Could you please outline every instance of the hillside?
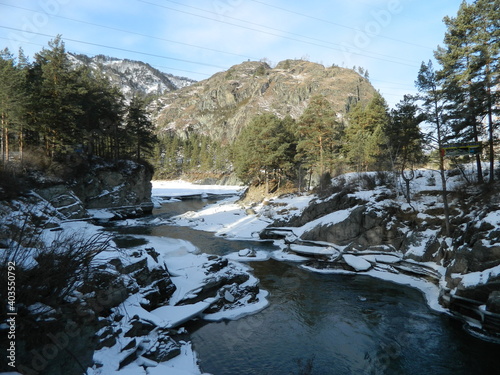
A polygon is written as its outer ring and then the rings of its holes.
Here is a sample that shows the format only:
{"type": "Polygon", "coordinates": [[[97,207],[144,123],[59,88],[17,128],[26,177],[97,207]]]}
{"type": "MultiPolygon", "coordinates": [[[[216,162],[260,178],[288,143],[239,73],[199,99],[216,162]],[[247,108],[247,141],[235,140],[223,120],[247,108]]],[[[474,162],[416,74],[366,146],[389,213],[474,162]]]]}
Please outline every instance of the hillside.
{"type": "Polygon", "coordinates": [[[171,74],[164,73],[143,62],[125,59],[121,59],[99,55],[93,57],[89,57],[85,55],[69,53],[68,55],[71,62],[76,66],[83,65],[89,66],[90,68],[101,72],[110,79],[112,83],[120,88],[126,98],[130,99],[135,93],[150,95],[159,95],[186,87],[196,82],[188,78],[175,76],[171,74]]]}
{"type": "Polygon", "coordinates": [[[255,115],[270,111],[281,118],[288,115],[295,119],[299,117],[307,106],[309,98],[316,94],[324,95],[332,104],[341,119],[352,105],[359,101],[365,102],[371,99],[376,91],[368,80],[352,70],[334,66],[327,68],[320,64],[299,60],[286,60],[279,63],[274,69],[264,62],[249,61],[232,67],[227,71],[218,73],[208,79],[173,92],[168,92],[151,105],[152,114],[159,133],[167,131],[174,131],[180,135],[193,131],[206,135],[214,140],[232,142],[241,130],[255,115]]]}

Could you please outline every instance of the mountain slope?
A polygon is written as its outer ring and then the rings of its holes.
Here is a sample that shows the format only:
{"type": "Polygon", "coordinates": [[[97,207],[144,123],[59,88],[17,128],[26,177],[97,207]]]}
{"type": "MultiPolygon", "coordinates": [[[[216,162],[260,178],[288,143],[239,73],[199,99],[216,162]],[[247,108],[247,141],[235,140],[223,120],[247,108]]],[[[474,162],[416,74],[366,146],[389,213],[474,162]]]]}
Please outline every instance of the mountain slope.
{"type": "Polygon", "coordinates": [[[110,79],[112,83],[118,86],[128,100],[136,93],[150,95],[161,95],[167,92],[177,90],[190,85],[197,81],[183,77],[179,77],[169,74],[164,73],[143,62],[109,57],[101,55],[90,57],[80,54],[68,53],[70,60],[75,66],[84,65],[100,71],[110,79]]]}
{"type": "Polygon", "coordinates": [[[316,94],[323,94],[331,103],[341,119],[351,106],[359,101],[366,102],[373,97],[375,90],[368,80],[352,70],[334,66],[327,68],[322,65],[301,60],[286,60],[279,63],[275,68],[271,68],[264,62],[246,62],[232,67],[227,71],[218,73],[208,79],[164,95],[151,105],[151,109],[159,131],[174,131],[179,134],[194,131],[210,136],[214,140],[232,142],[242,129],[255,115],[265,112],[271,112],[281,117],[288,115],[298,119],[307,106],[309,99],[316,94]]]}

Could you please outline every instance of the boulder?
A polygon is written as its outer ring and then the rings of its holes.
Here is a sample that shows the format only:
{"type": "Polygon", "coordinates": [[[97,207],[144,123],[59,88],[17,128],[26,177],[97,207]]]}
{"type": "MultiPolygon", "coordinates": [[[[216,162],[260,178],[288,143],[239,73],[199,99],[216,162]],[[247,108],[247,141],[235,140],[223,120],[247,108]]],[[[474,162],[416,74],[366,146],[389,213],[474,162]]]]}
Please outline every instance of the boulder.
{"type": "Polygon", "coordinates": [[[71,187],[75,193],[88,209],[112,208],[125,207],[137,207],[139,210],[144,211],[152,208],[151,199],[151,181],[153,170],[145,165],[129,161],[123,160],[112,163],[102,163],[94,166],[86,175],[78,179],[71,187]]]}
{"type": "Polygon", "coordinates": [[[382,245],[389,245],[395,248],[399,248],[402,242],[402,235],[396,226],[390,224],[392,217],[388,212],[382,213],[377,212],[364,206],[359,206],[351,210],[346,220],[336,223],[319,225],[300,236],[304,240],[324,241],[343,246],[351,244],[354,246],[368,247],[382,245]]]}
{"type": "Polygon", "coordinates": [[[156,326],[153,324],[144,320],[138,318],[134,318],[131,323],[132,327],[125,333],[125,337],[138,337],[148,335],[156,326]]]}
{"type": "Polygon", "coordinates": [[[487,311],[500,314],[500,291],[494,291],[492,292],[491,292],[486,303],[486,309],[487,311]]]}
{"type": "Polygon", "coordinates": [[[57,185],[36,190],[36,193],[46,200],[60,213],[67,219],[80,219],[88,217],[88,214],[83,203],[73,192],[68,186],[60,184],[61,185],[57,185]]]}

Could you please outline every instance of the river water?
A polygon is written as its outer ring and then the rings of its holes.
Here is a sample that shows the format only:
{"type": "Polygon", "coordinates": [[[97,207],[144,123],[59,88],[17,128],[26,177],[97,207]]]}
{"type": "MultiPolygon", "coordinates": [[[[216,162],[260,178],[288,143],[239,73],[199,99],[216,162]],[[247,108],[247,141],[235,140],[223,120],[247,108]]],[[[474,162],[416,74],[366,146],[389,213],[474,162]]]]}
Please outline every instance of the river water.
{"type": "MultiPolygon", "coordinates": [[[[461,325],[446,315],[433,312],[428,308],[422,295],[418,290],[362,275],[326,275],[313,273],[302,269],[295,264],[272,260],[249,263],[253,274],[260,279],[260,287],[269,291],[269,306],[261,312],[238,320],[213,323],[198,321],[189,324],[188,328],[203,371],[216,375],[332,374],[336,375],[363,374],[422,374],[433,375],[458,374],[463,375],[500,374],[500,346],[482,341],[470,336],[462,330],[461,325]]],[[[232,241],[217,237],[210,233],[172,225],[148,226],[146,220],[143,226],[115,229],[122,235],[144,234],[185,239],[197,246],[202,252],[223,255],[248,247],[270,251],[276,249],[270,244],[248,241],[232,241]]],[[[190,200],[167,204],[153,213],[154,217],[167,217],[187,211],[200,209],[207,201],[190,200]]]]}

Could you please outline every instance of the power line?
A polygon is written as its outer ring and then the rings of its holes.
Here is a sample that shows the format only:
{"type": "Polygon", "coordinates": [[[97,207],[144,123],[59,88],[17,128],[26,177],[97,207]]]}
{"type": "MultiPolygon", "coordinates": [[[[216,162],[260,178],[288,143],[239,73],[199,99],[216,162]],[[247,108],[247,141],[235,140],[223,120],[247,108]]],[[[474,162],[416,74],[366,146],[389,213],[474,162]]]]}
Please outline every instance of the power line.
{"type": "MultiPolygon", "coordinates": [[[[67,41],[105,48],[126,52],[131,53],[171,60],[188,63],[221,69],[225,70],[227,68],[221,66],[189,60],[171,57],[160,55],[144,52],[136,51],[124,48],[114,47],[96,43],[87,42],[79,40],[64,37],[63,40],[67,41]]],[[[57,36],[55,36],[42,33],[24,30],[0,25],[0,28],[27,33],[48,37],[53,39],[57,36]]]]}
{"type": "MultiPolygon", "coordinates": [[[[147,38],[154,39],[166,42],[178,44],[187,46],[206,50],[219,53],[231,55],[248,59],[248,58],[252,59],[257,60],[256,58],[245,55],[238,54],[219,50],[201,46],[167,39],[135,32],[118,28],[95,23],[76,19],[57,15],[50,15],[53,17],[89,25],[126,33],[133,35],[141,36],[147,38]]],[[[38,11],[31,9],[27,8],[4,3],[0,3],[0,5],[3,5],[19,9],[36,13],[38,11]]]]}
{"type": "MultiPolygon", "coordinates": [[[[322,44],[304,41],[304,40],[294,38],[257,29],[221,20],[177,9],[163,5],[154,3],[144,0],[138,0],[136,1],[155,6],[162,8],[189,15],[237,27],[269,35],[276,36],[280,38],[286,39],[298,42],[320,47],[342,52],[347,52],[351,54],[379,60],[392,63],[413,67],[417,67],[417,65],[409,64],[388,59],[389,58],[384,58],[372,56],[365,53],[361,53],[350,50],[346,46],[344,49],[336,48],[322,44]]],[[[333,44],[333,43],[321,41],[322,43],[326,43],[333,44]]],[[[374,55],[380,55],[380,54],[369,52],[374,55]]],[[[300,36],[304,38],[308,38],[309,37],[300,36]]],[[[391,58],[396,58],[391,56],[387,56],[391,58]]],[[[261,27],[267,28],[265,25],[261,27]]],[[[212,12],[206,11],[210,13],[212,12]]]]}
{"type": "MultiPolygon", "coordinates": [[[[310,37],[300,34],[282,30],[239,18],[233,17],[228,15],[224,15],[224,18],[235,20],[237,21],[271,30],[295,36],[313,41],[327,44],[341,47],[345,47],[341,44],[329,41],[316,38],[310,37]]],[[[204,12],[209,14],[218,15],[218,13],[210,11],[200,8],[180,3],[181,2],[170,0],[163,0],[165,1],[185,7],[193,9],[204,12]]],[[[373,52],[369,52],[375,55],[380,56],[386,58],[394,58],[403,61],[412,62],[414,61],[398,57],[390,56],[373,52]]],[[[211,19],[217,22],[220,20],[211,19]]]]}
{"type": "MultiPolygon", "coordinates": [[[[341,46],[343,49],[334,48],[319,44],[275,34],[256,29],[234,24],[187,12],[142,0],[137,1],[152,5],[187,14],[219,22],[226,23],[230,25],[276,36],[308,44],[331,49],[354,55],[357,55],[398,64],[410,66],[416,66],[393,60],[395,57],[369,52],[371,54],[381,56],[382,58],[369,55],[368,54],[351,51],[346,47],[339,44],[326,41],[280,30],[272,28],[262,25],[233,17],[226,16],[226,17],[257,26],[281,32],[324,43],[341,46]]],[[[81,23],[127,33],[144,37],[188,46],[208,50],[219,53],[242,57],[246,59],[258,60],[257,58],[209,48],[153,36],[113,27],[61,16],[53,15],[55,17],[81,23]]],[[[203,11],[210,14],[217,14],[200,8],[185,5],[174,1],[169,1],[172,3],[203,11]]],[[[4,5],[15,8],[35,12],[35,10],[8,4],[0,3],[0,5],[4,5]]],[[[397,58],[395,58],[404,61],[411,61],[405,59],[397,58]]]]}
{"type": "MultiPolygon", "coordinates": [[[[349,29],[355,31],[359,31],[359,28],[357,28],[345,25],[328,20],[298,12],[281,7],[270,4],[259,0],[250,0],[250,1],[264,5],[273,8],[277,9],[284,12],[297,15],[317,21],[337,26],[342,28],[349,29]]],[[[390,37],[383,35],[377,35],[378,37],[406,44],[415,46],[426,49],[433,50],[433,48],[410,42],[390,37]]]]}
{"type": "MultiPolygon", "coordinates": [[[[153,67],[159,69],[166,69],[169,71],[177,71],[181,72],[188,73],[210,77],[211,75],[209,74],[192,71],[188,70],[171,67],[167,66],[163,66],[154,64],[149,64],[153,67]]],[[[25,44],[29,44],[41,47],[46,47],[43,44],[26,41],[15,40],[13,41],[20,42],[21,42],[25,44]]],[[[0,39],[7,40],[12,40],[12,38],[9,38],[0,36],[0,39]]],[[[73,53],[79,53],[83,54],[84,52],[82,51],[74,50],[73,53]]],[[[168,74],[170,73],[165,73],[168,74]]]]}

